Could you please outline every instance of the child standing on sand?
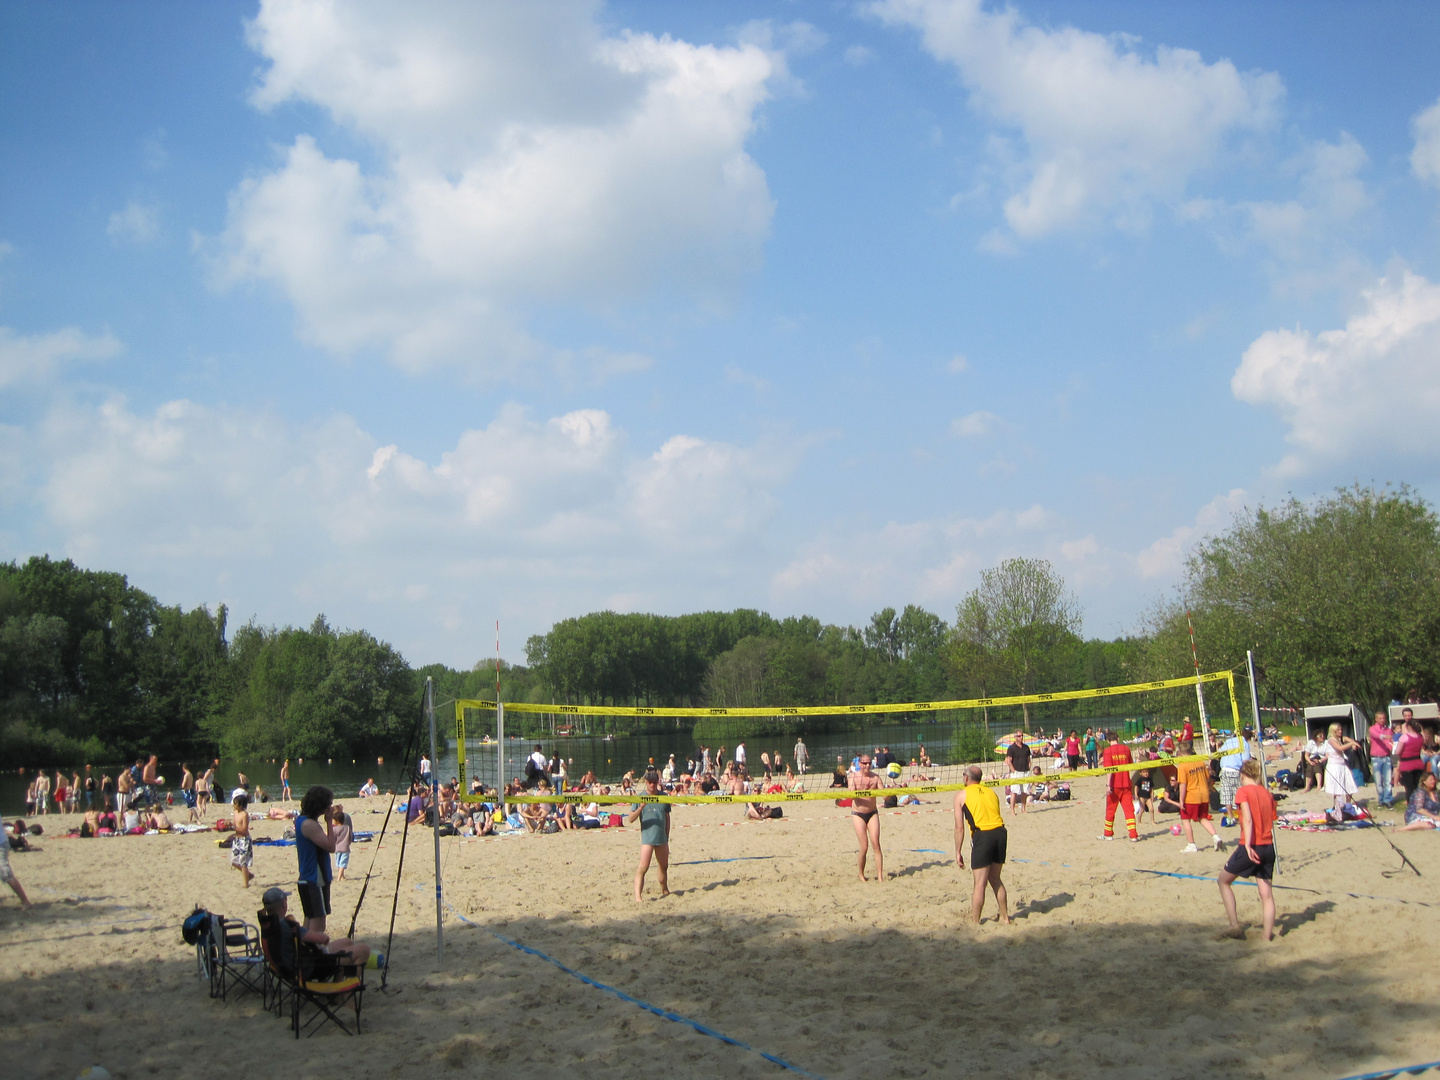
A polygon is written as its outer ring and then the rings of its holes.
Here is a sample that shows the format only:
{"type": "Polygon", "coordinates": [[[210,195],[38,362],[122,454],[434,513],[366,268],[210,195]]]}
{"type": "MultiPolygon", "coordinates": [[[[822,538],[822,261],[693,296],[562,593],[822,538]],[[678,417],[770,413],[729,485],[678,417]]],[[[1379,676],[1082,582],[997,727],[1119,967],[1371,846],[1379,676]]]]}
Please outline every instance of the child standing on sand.
{"type": "Polygon", "coordinates": [[[237,792],[233,798],[234,814],[234,834],[231,851],[231,864],[242,872],[243,887],[248,888],[252,879],[253,849],[248,810],[248,796],[242,792],[237,792]]]}
{"type": "Polygon", "coordinates": [[[350,857],[350,852],[353,835],[353,823],[351,817],[344,812],[342,805],[337,803],[331,807],[330,833],[335,843],[335,854],[336,880],[345,879],[350,857]]]}
{"type": "MultiPolygon", "coordinates": [[[[641,902],[645,878],[653,856],[657,864],[661,898],[670,895],[668,885],[670,805],[662,803],[635,804],[626,820],[629,825],[639,820],[641,827],[641,844],[640,859],[634,881],[634,899],[641,902]]],[[[656,796],[660,794],[660,775],[654,768],[650,766],[644,776],[647,795],[656,796]]]]}

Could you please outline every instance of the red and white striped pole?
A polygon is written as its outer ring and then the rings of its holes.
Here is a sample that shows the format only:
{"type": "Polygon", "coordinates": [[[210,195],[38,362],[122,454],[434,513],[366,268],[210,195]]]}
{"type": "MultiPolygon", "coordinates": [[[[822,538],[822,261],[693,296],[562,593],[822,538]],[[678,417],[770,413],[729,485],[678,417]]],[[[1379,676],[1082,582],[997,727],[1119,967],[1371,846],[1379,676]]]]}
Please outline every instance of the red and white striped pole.
{"type": "Polygon", "coordinates": [[[1187,608],[1187,623],[1193,660],[1196,674],[1196,691],[1204,748],[1203,752],[1207,754],[1211,752],[1211,744],[1203,692],[1203,686],[1195,641],[1195,635],[1191,613],[1187,608]]]}

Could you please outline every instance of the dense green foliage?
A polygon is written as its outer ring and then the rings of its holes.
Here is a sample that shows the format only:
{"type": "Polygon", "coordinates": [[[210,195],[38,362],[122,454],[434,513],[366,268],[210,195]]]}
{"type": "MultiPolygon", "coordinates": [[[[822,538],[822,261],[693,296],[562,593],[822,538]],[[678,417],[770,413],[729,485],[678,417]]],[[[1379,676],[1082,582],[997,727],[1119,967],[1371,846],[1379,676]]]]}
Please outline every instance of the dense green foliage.
{"type": "Polygon", "coordinates": [[[336,632],[320,615],[309,629],[266,630],[250,625],[239,630],[230,646],[225,682],[229,691],[227,707],[207,716],[204,727],[225,756],[290,757],[378,754],[404,744],[414,725],[417,687],[415,676],[400,654],[364,631],[336,632]]]}
{"type": "Polygon", "coordinates": [[[0,761],[32,763],[97,758],[157,745],[185,753],[197,748],[198,722],[210,709],[212,681],[225,656],[225,612],[162,606],[155,598],[129,585],[123,575],[79,569],[71,562],[38,557],[22,565],[0,563],[0,761]]]}
{"type": "MultiPolygon", "coordinates": [[[[115,573],[79,569],[71,562],[35,557],[22,564],[0,564],[0,765],[35,765],[115,760],[153,751],[165,757],[204,757],[214,753],[262,756],[317,756],[385,752],[403,748],[417,717],[423,681],[395,650],[362,631],[336,632],[320,616],[308,630],[242,627],[227,641],[227,612],[165,606],[115,573]]],[[[447,684],[465,676],[443,668],[435,671],[447,684]]]]}
{"type": "MultiPolygon", "coordinates": [[[[915,605],[881,610],[862,628],[827,625],[809,616],[778,619],[759,611],[711,612],[675,617],[601,612],[567,620],[529,641],[526,655],[538,689],[529,700],[581,705],[806,706],[927,701],[1112,685],[1137,679],[1142,643],[1128,638],[1112,642],[1081,640],[1073,604],[1047,564],[1018,560],[1000,568],[1018,587],[969,596],[960,608],[961,627],[967,611],[996,600],[993,622],[1004,631],[989,637],[969,637],[937,615],[915,605]]],[[[699,721],[694,736],[703,742],[834,729],[849,722],[840,711],[829,717],[716,718],[699,721]]],[[[599,718],[590,730],[647,730],[645,720],[599,718]]],[[[1053,702],[1034,713],[1042,720],[1077,715],[1074,705],[1053,702]]],[[[990,711],[994,716],[1028,723],[1024,709],[990,711]]],[[[890,714],[895,722],[933,714],[890,714]]]]}
{"type": "Polygon", "coordinates": [[[1295,706],[1353,701],[1369,708],[1411,692],[1432,701],[1440,690],[1440,523],[1430,508],[1407,489],[1371,489],[1355,487],[1308,505],[1292,499],[1272,510],[1244,511],[1227,531],[1198,545],[1189,562],[1185,598],[1155,612],[1146,661],[1149,671],[1173,670],[1190,655],[1184,608],[1192,609],[1201,665],[1208,670],[1244,666],[1246,648],[1254,650],[1262,672],[1262,703],[1295,706]]]}

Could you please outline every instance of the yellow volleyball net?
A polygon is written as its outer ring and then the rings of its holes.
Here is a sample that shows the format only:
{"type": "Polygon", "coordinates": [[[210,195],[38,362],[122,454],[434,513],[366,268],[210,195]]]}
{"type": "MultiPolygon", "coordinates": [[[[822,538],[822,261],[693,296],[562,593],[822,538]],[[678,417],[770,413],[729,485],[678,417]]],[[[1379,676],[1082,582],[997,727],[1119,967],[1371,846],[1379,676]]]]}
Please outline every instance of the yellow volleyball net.
{"type": "MultiPolygon", "coordinates": [[[[1199,691],[1205,683],[1223,682],[1228,692],[1232,725],[1237,732],[1242,727],[1233,671],[1218,672],[1102,688],[952,700],[844,705],[728,707],[584,705],[459,700],[455,702],[455,731],[461,798],[470,802],[490,801],[470,794],[467,742],[473,750],[478,731],[482,752],[493,740],[498,788],[505,784],[505,715],[562,717],[574,720],[583,717],[661,717],[698,723],[719,718],[852,718],[868,716],[891,717],[897,714],[922,718],[1019,706],[1044,706],[1062,702],[1113,701],[1144,695],[1163,695],[1173,700],[1175,690],[1199,691]]],[[[741,795],[717,794],[668,794],[653,796],[630,792],[605,795],[585,792],[508,796],[503,801],[518,803],[616,803],[657,802],[695,804],[763,801],[767,803],[835,799],[835,790],[791,790],[741,795]]],[[[885,787],[885,795],[925,794],[959,789],[964,783],[927,783],[885,787]]],[[[1067,780],[1131,769],[1150,768],[1158,764],[1152,761],[1126,766],[1065,771],[1063,778],[1067,780]]],[[[1160,764],[1207,759],[1210,753],[1161,759],[1160,764]]],[[[1015,782],[1013,778],[994,778],[985,782],[992,787],[1015,782]]]]}

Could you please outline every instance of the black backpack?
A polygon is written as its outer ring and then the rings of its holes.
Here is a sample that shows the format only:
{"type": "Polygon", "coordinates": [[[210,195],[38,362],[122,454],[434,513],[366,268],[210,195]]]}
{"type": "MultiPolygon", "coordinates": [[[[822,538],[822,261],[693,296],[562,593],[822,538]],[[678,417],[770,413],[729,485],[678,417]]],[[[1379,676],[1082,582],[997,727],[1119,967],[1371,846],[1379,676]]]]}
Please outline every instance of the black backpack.
{"type": "Polygon", "coordinates": [[[197,945],[202,938],[208,937],[210,925],[210,912],[200,907],[196,907],[193,913],[182,922],[182,937],[186,945],[197,945]]]}

